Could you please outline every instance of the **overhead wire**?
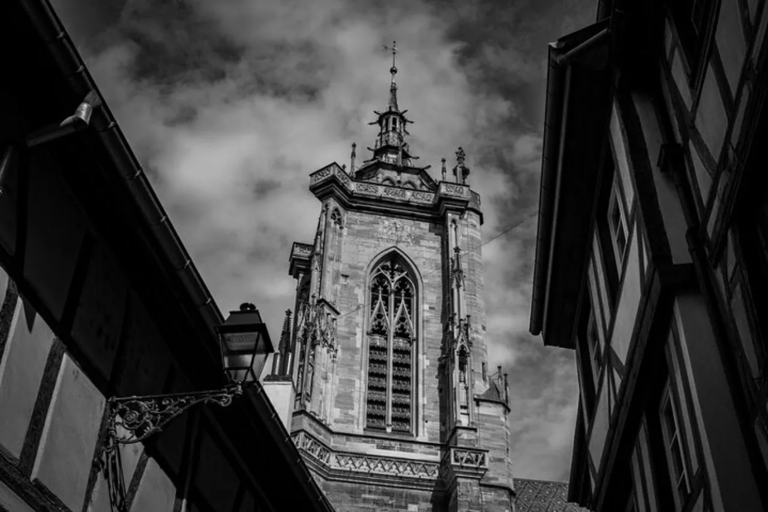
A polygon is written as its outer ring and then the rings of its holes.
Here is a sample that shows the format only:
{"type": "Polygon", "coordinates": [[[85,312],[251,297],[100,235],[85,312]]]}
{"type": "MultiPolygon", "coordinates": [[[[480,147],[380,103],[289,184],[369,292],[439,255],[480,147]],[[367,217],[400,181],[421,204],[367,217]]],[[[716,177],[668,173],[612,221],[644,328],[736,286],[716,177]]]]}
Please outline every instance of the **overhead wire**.
{"type": "MultiPolygon", "coordinates": [[[[536,210],[527,214],[517,222],[512,224],[495,235],[491,238],[485,241],[473,249],[467,252],[466,254],[470,254],[478,251],[483,247],[520,226],[531,218],[538,214],[538,210],[536,210]]],[[[364,307],[364,304],[360,304],[355,308],[338,316],[336,320],[338,320],[358,311],[364,307]]],[[[439,271],[443,271],[446,269],[441,264],[441,267],[423,275],[422,278],[427,277],[439,271]]]]}

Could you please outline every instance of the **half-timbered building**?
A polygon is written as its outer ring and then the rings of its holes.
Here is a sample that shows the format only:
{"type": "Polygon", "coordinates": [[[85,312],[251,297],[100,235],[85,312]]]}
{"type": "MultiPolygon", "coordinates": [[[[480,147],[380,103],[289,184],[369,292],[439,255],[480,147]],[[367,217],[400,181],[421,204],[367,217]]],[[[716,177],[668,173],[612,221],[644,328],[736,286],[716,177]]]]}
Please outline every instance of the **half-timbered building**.
{"type": "Polygon", "coordinates": [[[550,44],[545,127],[531,325],[532,335],[542,334],[545,345],[575,349],[581,387],[570,480],[570,498],[597,511],[755,511],[768,509],[768,427],[766,401],[768,253],[766,249],[766,142],[766,2],[760,0],[602,1],[598,5],[597,23],[550,44]]]}

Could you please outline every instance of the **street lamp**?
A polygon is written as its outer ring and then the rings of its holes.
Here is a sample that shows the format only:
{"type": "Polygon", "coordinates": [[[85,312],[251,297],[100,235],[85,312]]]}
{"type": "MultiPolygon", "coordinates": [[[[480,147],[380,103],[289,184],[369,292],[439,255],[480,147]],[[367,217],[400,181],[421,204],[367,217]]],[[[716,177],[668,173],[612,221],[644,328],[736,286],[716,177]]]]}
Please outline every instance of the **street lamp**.
{"type": "Polygon", "coordinates": [[[235,397],[241,395],[245,388],[257,381],[269,353],[273,352],[273,346],[266,327],[253,303],[243,303],[238,311],[231,311],[225,322],[215,328],[220,344],[223,369],[228,379],[228,384],[219,389],[185,393],[121,397],[111,397],[107,403],[108,414],[107,435],[102,452],[102,468],[108,483],[112,509],[119,512],[127,512],[125,484],[118,445],[138,443],[160,431],[172,420],[196,404],[212,403],[224,407],[230,405],[235,397]]]}
{"type": "Polygon", "coordinates": [[[216,328],[221,344],[223,366],[229,377],[230,381],[241,385],[258,379],[268,356],[274,350],[265,325],[262,321],[259,313],[253,304],[246,303],[241,305],[240,311],[232,311],[226,321],[216,328]]]}

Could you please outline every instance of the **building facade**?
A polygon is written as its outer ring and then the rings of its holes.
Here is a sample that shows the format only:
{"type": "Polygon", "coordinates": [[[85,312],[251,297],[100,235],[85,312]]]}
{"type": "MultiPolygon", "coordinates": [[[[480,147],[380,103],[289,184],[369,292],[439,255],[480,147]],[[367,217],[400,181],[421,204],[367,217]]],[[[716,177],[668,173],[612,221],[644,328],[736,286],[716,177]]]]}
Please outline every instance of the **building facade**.
{"type": "Polygon", "coordinates": [[[766,278],[766,143],[766,5],[762,0],[599,1],[597,23],[550,45],[545,129],[531,327],[532,334],[541,334],[546,345],[575,349],[579,373],[580,397],[570,482],[570,498],[597,511],[755,511],[768,509],[768,441],[765,302],[766,278]]]}
{"type": "Polygon", "coordinates": [[[0,512],[247,511],[332,510],[300,456],[258,382],[225,408],[199,406],[174,419],[165,430],[140,443],[120,447],[118,468],[102,465],[109,432],[109,398],[218,389],[226,384],[215,327],[224,320],[74,46],[46,0],[4,1],[0,7],[0,53],[6,66],[0,86],[0,356],[0,512]]]}
{"type": "MultiPolygon", "coordinates": [[[[483,286],[480,196],[470,188],[464,152],[459,147],[456,164],[450,172],[443,161],[440,180],[433,179],[425,167],[419,167],[406,141],[408,120],[398,104],[394,61],[387,109],[376,114],[377,135],[370,159],[357,165],[354,144],[349,168],[333,163],[311,174],[310,189],[321,204],[314,244],[294,243],[290,257],[290,274],[296,279],[297,295],[291,329],[286,328],[273,369],[264,385],[288,384],[293,400],[278,402],[277,409],[291,419],[291,435],[330,501],[338,511],[514,511],[516,496],[510,434],[507,376],[488,367],[483,286]]],[[[526,493],[517,510],[567,510],[563,483],[525,481],[526,493]]]]}

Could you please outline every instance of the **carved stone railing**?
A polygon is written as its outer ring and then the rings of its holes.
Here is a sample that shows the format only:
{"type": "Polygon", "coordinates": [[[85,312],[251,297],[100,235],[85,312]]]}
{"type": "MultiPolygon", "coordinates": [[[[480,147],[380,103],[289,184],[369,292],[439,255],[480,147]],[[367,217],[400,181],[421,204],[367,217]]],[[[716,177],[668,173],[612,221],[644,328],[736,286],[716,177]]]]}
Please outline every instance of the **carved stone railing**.
{"type": "Polygon", "coordinates": [[[445,483],[449,486],[451,481],[457,477],[472,478],[481,478],[488,471],[488,455],[487,450],[481,450],[463,447],[458,447],[452,446],[448,450],[443,459],[441,466],[441,475],[445,483]]]}
{"type": "Polygon", "coordinates": [[[294,242],[291,249],[290,258],[293,259],[307,259],[311,257],[313,247],[311,244],[307,244],[296,242],[294,242]]]}
{"type": "Polygon", "coordinates": [[[463,198],[468,199],[470,198],[470,189],[468,186],[455,183],[441,182],[439,187],[438,194],[447,196],[463,198]]]}
{"type": "Polygon", "coordinates": [[[418,190],[402,187],[388,186],[369,181],[355,181],[340,167],[334,163],[315,172],[310,175],[310,188],[331,179],[335,176],[352,196],[375,197],[396,202],[424,205],[432,205],[436,203],[439,197],[446,197],[466,200],[474,208],[480,208],[480,196],[475,192],[471,191],[469,186],[456,183],[440,182],[436,192],[425,190],[418,190]]]}
{"type": "Polygon", "coordinates": [[[431,461],[415,460],[366,454],[361,454],[345,452],[336,452],[305,432],[299,432],[292,437],[300,452],[330,470],[348,472],[352,475],[357,473],[361,476],[390,476],[414,479],[421,481],[436,481],[439,477],[439,463],[431,461]]]}
{"type": "Polygon", "coordinates": [[[483,451],[463,448],[451,447],[450,450],[450,464],[457,467],[483,470],[488,468],[487,452],[483,451]]]}

